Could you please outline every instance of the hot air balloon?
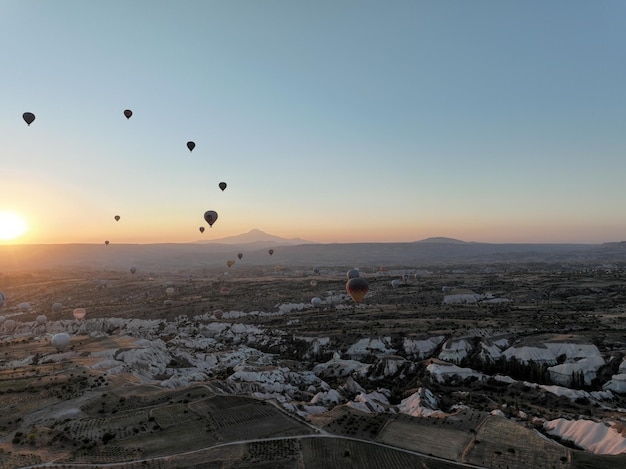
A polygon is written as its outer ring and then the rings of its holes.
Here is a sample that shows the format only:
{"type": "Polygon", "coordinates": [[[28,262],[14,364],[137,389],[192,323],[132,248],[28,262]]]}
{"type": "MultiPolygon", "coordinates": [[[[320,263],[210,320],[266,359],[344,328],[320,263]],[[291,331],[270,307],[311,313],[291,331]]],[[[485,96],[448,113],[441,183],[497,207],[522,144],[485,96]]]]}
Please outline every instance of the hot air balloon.
{"type": "Polygon", "coordinates": [[[211,228],[213,224],[214,224],[218,217],[218,215],[215,211],[211,210],[204,212],[204,218],[211,228]]]}
{"type": "Polygon", "coordinates": [[[163,304],[168,307],[173,305],[173,301],[169,299],[165,299],[163,304]]]}
{"type": "Polygon", "coordinates": [[[404,273],[402,276],[402,280],[404,283],[408,282],[409,278],[409,274],[408,273],[404,273]]]}
{"type": "Polygon", "coordinates": [[[317,285],[317,281],[315,280],[311,280],[310,283],[311,287],[315,288],[317,285]]]}
{"type": "Polygon", "coordinates": [[[175,289],[172,287],[167,287],[165,291],[168,296],[170,296],[174,294],[175,293],[175,289]]]}
{"type": "Polygon", "coordinates": [[[65,333],[60,333],[52,336],[51,341],[51,345],[55,347],[58,351],[62,351],[66,349],[70,343],[70,338],[69,334],[65,333]]]}
{"type": "Polygon", "coordinates": [[[346,291],[358,305],[367,293],[369,289],[369,285],[366,279],[361,277],[356,277],[348,280],[346,284],[346,291]]]}
{"type": "Polygon", "coordinates": [[[29,112],[25,112],[24,114],[23,112],[23,118],[25,122],[26,122],[28,126],[35,120],[35,116],[33,113],[29,112]]]}
{"type": "Polygon", "coordinates": [[[396,279],[392,280],[391,284],[393,288],[397,288],[401,285],[401,281],[399,279],[396,279]]]}
{"type": "Polygon", "coordinates": [[[109,241],[107,240],[103,243],[108,246],[109,245],[109,241]]]}
{"type": "Polygon", "coordinates": [[[81,320],[85,318],[86,314],[86,310],[83,308],[77,308],[73,310],[73,317],[77,320],[81,320]]]}
{"type": "Polygon", "coordinates": [[[317,267],[316,266],[313,270],[314,273],[318,275],[320,274],[320,269],[317,267]]]}
{"type": "Polygon", "coordinates": [[[130,270],[131,274],[135,274],[137,270],[137,268],[133,266],[133,267],[130,268],[130,270]]]}
{"type": "Polygon", "coordinates": [[[219,188],[223,191],[226,189],[227,185],[228,184],[224,182],[220,182],[219,184],[219,188]]]}
{"type": "Polygon", "coordinates": [[[348,280],[353,278],[357,278],[361,275],[360,274],[359,270],[355,268],[356,269],[350,269],[347,273],[346,275],[348,280]]]}
{"type": "Polygon", "coordinates": [[[221,320],[223,316],[223,310],[219,309],[213,311],[213,314],[216,319],[221,320]]]}
{"type": "Polygon", "coordinates": [[[231,290],[227,287],[223,287],[220,289],[220,293],[223,295],[227,295],[230,291],[231,290]]]}
{"type": "Polygon", "coordinates": [[[312,305],[316,307],[319,307],[321,305],[322,301],[319,297],[313,297],[311,300],[312,305]]]}
{"type": "Polygon", "coordinates": [[[31,307],[30,304],[31,303],[25,302],[18,304],[18,307],[21,312],[25,312],[29,311],[31,307]]]}
{"type": "Polygon", "coordinates": [[[239,260],[241,260],[243,256],[243,253],[238,253],[237,256],[239,260]]]}
{"type": "Polygon", "coordinates": [[[120,216],[119,215],[115,215],[115,217],[114,217],[116,221],[119,221],[120,220],[120,216]]]}
{"type": "Polygon", "coordinates": [[[199,226],[199,230],[202,234],[205,230],[205,227],[201,226],[200,228],[199,226]]]}
{"type": "Polygon", "coordinates": [[[274,249],[269,249],[268,252],[270,256],[273,255],[274,251],[274,249]]]}
{"type": "Polygon", "coordinates": [[[45,324],[47,321],[47,316],[43,315],[38,315],[36,318],[36,322],[39,324],[45,324]]]}
{"type": "Polygon", "coordinates": [[[131,119],[130,118],[133,114],[131,110],[127,109],[123,111],[124,115],[127,119],[131,119]]]}
{"type": "Polygon", "coordinates": [[[233,260],[228,260],[226,263],[229,268],[232,267],[235,263],[235,261],[233,260]]]}
{"type": "Polygon", "coordinates": [[[17,325],[16,321],[12,319],[7,319],[3,322],[3,326],[6,332],[12,332],[15,328],[17,325]]]}
{"type": "Polygon", "coordinates": [[[192,141],[188,141],[187,143],[187,147],[191,153],[195,147],[197,145],[192,141]]]}
{"type": "Polygon", "coordinates": [[[59,302],[55,302],[52,306],[52,311],[55,312],[59,312],[61,311],[63,307],[62,303],[59,302]]]}
{"type": "Polygon", "coordinates": [[[0,307],[2,307],[4,305],[5,301],[5,295],[0,290],[0,307]]]}

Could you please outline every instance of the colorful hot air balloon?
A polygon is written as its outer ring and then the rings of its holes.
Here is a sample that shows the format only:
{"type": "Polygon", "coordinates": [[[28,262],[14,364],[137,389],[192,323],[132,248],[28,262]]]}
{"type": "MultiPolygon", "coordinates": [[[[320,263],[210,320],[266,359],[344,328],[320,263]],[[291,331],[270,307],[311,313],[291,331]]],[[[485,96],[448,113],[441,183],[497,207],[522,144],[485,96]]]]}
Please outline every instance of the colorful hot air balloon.
{"type": "Polygon", "coordinates": [[[274,251],[274,249],[269,249],[268,252],[270,256],[273,255],[274,251]]]}
{"type": "Polygon", "coordinates": [[[227,185],[228,184],[224,182],[220,182],[219,184],[219,188],[223,191],[226,189],[227,185]]]}
{"type": "Polygon", "coordinates": [[[209,224],[210,228],[214,224],[218,217],[218,215],[215,211],[209,210],[204,213],[204,217],[205,221],[209,224]]]}
{"type": "Polygon", "coordinates": [[[131,110],[127,109],[123,111],[124,115],[127,119],[131,119],[130,118],[133,114],[131,110]]]}
{"type": "Polygon", "coordinates": [[[367,293],[369,289],[369,285],[366,279],[362,277],[356,277],[348,280],[346,284],[346,291],[358,305],[367,293]]]}
{"type": "Polygon", "coordinates": [[[229,268],[232,267],[235,263],[235,261],[233,260],[228,260],[226,263],[229,268]]]}
{"type": "Polygon", "coordinates": [[[28,126],[35,120],[35,116],[33,113],[29,112],[25,112],[24,114],[23,112],[23,118],[25,122],[26,122],[28,126]]]}
{"type": "Polygon", "coordinates": [[[241,260],[243,256],[243,252],[242,254],[241,252],[237,254],[238,259],[241,260]]]}
{"type": "Polygon", "coordinates": [[[200,233],[203,233],[205,231],[205,227],[202,226],[200,227],[199,228],[200,233]]]}
{"type": "Polygon", "coordinates": [[[223,316],[223,310],[219,309],[217,309],[213,311],[213,314],[216,319],[221,320],[223,316]]]}
{"type": "Polygon", "coordinates": [[[115,217],[114,217],[116,221],[119,221],[121,217],[119,215],[115,215],[115,217]]]}
{"type": "Polygon", "coordinates": [[[73,317],[77,320],[81,320],[85,318],[86,314],[86,310],[83,308],[77,308],[73,310],[73,317]]]}
{"type": "Polygon", "coordinates": [[[187,143],[187,147],[191,153],[195,147],[197,145],[192,141],[188,141],[187,143]]]}

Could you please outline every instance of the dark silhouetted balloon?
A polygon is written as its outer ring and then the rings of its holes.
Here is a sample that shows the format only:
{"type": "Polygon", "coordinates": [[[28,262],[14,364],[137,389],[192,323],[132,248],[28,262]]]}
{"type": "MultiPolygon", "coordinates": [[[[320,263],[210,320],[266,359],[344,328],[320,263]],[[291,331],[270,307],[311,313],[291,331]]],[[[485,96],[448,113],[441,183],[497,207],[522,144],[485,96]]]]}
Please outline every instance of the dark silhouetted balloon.
{"type": "Polygon", "coordinates": [[[348,280],[346,284],[346,291],[358,305],[367,293],[369,289],[369,285],[366,279],[362,277],[356,277],[348,280]]]}
{"type": "Polygon", "coordinates": [[[226,263],[229,268],[232,267],[235,263],[235,261],[233,260],[228,260],[226,263]]]}
{"type": "Polygon", "coordinates": [[[116,221],[119,221],[121,217],[119,215],[115,215],[115,217],[114,217],[116,221]]]}
{"type": "Polygon", "coordinates": [[[133,266],[133,267],[130,268],[130,270],[131,274],[135,274],[137,270],[137,268],[133,266]]]}
{"type": "Polygon", "coordinates": [[[0,307],[2,307],[4,305],[5,301],[5,296],[0,290],[0,307]]]}
{"type": "Polygon", "coordinates": [[[221,182],[219,183],[219,187],[223,192],[226,189],[227,185],[225,182],[221,182]]]}
{"type": "Polygon", "coordinates": [[[125,111],[124,109],[124,115],[127,119],[131,119],[130,118],[133,114],[131,110],[126,109],[125,111]]]}
{"type": "Polygon", "coordinates": [[[33,113],[29,112],[25,112],[24,114],[23,112],[23,118],[26,123],[27,123],[29,127],[31,123],[35,120],[35,116],[33,113]]]}
{"type": "Polygon", "coordinates": [[[187,143],[187,147],[191,153],[195,147],[197,145],[192,141],[188,141],[187,143]]]}
{"type": "Polygon", "coordinates": [[[238,253],[237,256],[239,260],[241,260],[243,256],[243,253],[238,253]]]}
{"type": "Polygon", "coordinates": [[[211,228],[213,224],[214,224],[218,217],[218,215],[215,211],[209,210],[204,213],[204,218],[206,222],[210,225],[211,228]]]}
{"type": "Polygon", "coordinates": [[[201,226],[200,228],[199,226],[199,230],[202,234],[205,230],[205,227],[201,226]]]}
{"type": "Polygon", "coordinates": [[[270,256],[273,255],[274,251],[274,249],[269,249],[268,252],[270,256]]]}
{"type": "Polygon", "coordinates": [[[63,307],[62,303],[59,302],[55,302],[52,306],[53,313],[54,312],[60,312],[63,308],[63,307]]]}
{"type": "Polygon", "coordinates": [[[109,241],[107,239],[104,243],[106,243],[104,244],[108,246],[109,245],[109,241]]]}

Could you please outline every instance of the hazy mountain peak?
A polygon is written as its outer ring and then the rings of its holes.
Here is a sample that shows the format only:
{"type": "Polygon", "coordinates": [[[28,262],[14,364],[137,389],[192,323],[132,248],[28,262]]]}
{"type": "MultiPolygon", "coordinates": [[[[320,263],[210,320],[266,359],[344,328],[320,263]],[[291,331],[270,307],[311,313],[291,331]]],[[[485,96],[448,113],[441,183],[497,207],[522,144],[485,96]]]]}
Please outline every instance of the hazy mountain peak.
{"type": "Polygon", "coordinates": [[[209,240],[204,240],[199,242],[204,242],[228,244],[258,243],[271,244],[288,244],[292,245],[297,244],[305,244],[313,242],[297,238],[293,238],[289,239],[269,234],[259,229],[255,228],[247,232],[242,234],[209,240]]]}
{"type": "Polygon", "coordinates": [[[452,238],[444,237],[431,237],[418,241],[415,242],[420,243],[439,243],[460,244],[466,244],[466,242],[464,241],[452,238]]]}

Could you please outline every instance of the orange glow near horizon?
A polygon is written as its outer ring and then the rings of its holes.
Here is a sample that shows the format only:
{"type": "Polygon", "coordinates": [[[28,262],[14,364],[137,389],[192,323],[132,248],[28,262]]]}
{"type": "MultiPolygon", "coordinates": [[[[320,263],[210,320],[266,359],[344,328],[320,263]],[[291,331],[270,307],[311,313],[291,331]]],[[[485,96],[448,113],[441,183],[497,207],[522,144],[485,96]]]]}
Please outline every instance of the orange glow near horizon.
{"type": "Polygon", "coordinates": [[[11,211],[0,211],[0,242],[5,243],[12,243],[16,241],[28,231],[28,224],[24,218],[16,213],[11,211]]]}

